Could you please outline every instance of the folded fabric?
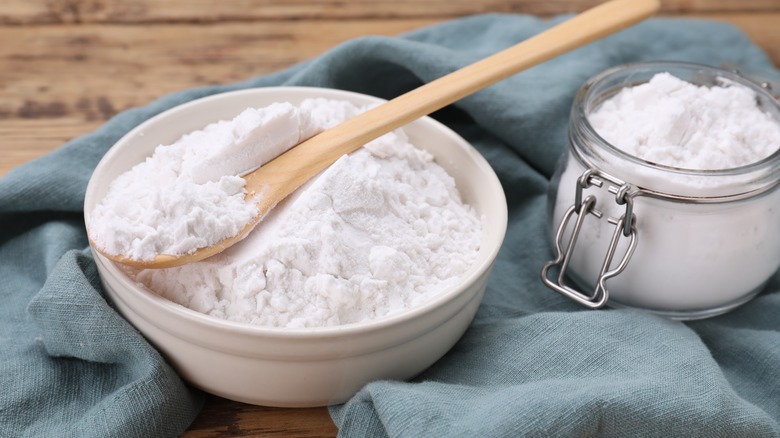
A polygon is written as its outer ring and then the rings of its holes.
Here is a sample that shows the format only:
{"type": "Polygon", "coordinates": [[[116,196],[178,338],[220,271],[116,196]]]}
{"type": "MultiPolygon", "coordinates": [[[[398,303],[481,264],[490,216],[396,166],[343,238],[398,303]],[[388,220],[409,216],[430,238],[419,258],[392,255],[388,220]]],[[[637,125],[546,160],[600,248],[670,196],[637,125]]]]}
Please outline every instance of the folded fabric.
{"type": "MultiPolygon", "coordinates": [[[[768,58],[738,30],[725,24],[706,21],[654,19],[517,75],[434,114],[477,147],[499,175],[509,202],[510,221],[507,236],[476,319],[461,341],[441,360],[411,382],[380,381],[369,384],[348,403],[330,409],[342,436],[780,436],[780,278],[777,274],[758,298],[728,315],[692,323],[675,322],[632,310],[587,311],[543,287],[538,279],[540,266],[551,257],[546,228],[547,188],[557,160],[566,147],[568,114],[575,90],[591,75],[614,65],[641,60],[674,60],[735,65],[778,78],[768,58]]],[[[128,130],[160,111],[196,98],[233,89],[279,85],[304,85],[345,89],[390,98],[533,35],[565,17],[549,21],[518,15],[482,15],[449,22],[396,38],[369,37],[347,42],[318,58],[285,71],[240,83],[188,90],[165,97],[149,105],[121,113],[95,132],[72,141],[47,156],[15,169],[0,181],[0,334],[0,436],[176,436],[186,428],[200,409],[203,394],[186,386],[153,348],[106,303],[86,241],[81,209],[88,176],[107,149],[128,130]]]]}

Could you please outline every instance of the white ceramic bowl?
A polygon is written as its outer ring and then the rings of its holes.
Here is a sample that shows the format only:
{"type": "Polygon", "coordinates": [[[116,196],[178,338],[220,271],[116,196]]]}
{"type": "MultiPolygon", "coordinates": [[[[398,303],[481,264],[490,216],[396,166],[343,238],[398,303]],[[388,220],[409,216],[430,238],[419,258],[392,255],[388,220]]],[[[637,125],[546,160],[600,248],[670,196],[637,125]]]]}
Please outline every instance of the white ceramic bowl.
{"type": "MultiPolygon", "coordinates": [[[[482,299],[489,274],[503,240],[507,224],[507,208],[503,190],[493,170],[479,153],[462,138],[440,123],[426,116],[405,127],[413,144],[431,152],[439,163],[454,177],[464,200],[485,217],[484,232],[477,261],[455,285],[419,307],[374,321],[331,328],[303,329],[264,328],[225,321],[199,313],[167,300],[137,284],[112,262],[93,251],[105,290],[119,311],[159,350],[186,381],[208,392],[237,401],[268,406],[295,407],[318,406],[345,402],[368,382],[381,379],[409,379],[430,366],[451,348],[467,329],[482,299]]],[[[275,87],[243,90],[216,95],[190,102],[155,116],[128,133],[111,148],[96,168],[86,191],[84,211],[89,213],[105,195],[110,181],[150,155],[157,145],[171,143],[185,133],[200,129],[214,121],[232,118],[249,106],[261,107],[276,102],[299,102],[305,98],[317,96],[351,101],[359,105],[381,101],[373,97],[338,90],[300,87],[275,87]]]]}

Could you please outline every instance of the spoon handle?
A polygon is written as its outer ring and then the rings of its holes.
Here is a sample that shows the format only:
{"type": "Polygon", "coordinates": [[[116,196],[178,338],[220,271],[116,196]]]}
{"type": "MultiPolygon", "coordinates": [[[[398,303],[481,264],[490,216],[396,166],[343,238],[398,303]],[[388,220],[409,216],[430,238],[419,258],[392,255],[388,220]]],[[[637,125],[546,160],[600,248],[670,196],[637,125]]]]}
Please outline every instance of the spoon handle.
{"type": "Polygon", "coordinates": [[[376,138],[512,75],[635,24],[655,13],[660,5],[658,0],[612,0],[595,7],[526,40],[497,53],[408,92],[319,134],[300,144],[246,176],[248,192],[262,193],[265,200],[258,202],[261,216],[315,175],[326,168],[343,155],[354,151],[376,138]]]}

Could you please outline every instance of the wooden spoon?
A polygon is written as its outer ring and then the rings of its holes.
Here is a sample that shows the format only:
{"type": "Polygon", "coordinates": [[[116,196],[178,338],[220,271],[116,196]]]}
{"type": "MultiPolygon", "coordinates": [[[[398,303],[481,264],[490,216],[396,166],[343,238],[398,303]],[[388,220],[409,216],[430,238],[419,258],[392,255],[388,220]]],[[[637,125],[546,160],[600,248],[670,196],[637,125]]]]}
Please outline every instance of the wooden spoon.
{"type": "Polygon", "coordinates": [[[406,93],[305,141],[245,176],[247,193],[247,199],[257,203],[259,215],[240,232],[211,246],[201,248],[191,253],[180,255],[162,254],[151,260],[139,260],[103,254],[114,261],[140,268],[168,268],[196,262],[221,252],[243,239],[265,215],[282,200],[311,178],[335,162],[339,157],[357,150],[369,141],[521,71],[638,23],[656,12],[660,5],[658,0],[612,0],[588,10],[564,22],[509,48],[406,93]]]}

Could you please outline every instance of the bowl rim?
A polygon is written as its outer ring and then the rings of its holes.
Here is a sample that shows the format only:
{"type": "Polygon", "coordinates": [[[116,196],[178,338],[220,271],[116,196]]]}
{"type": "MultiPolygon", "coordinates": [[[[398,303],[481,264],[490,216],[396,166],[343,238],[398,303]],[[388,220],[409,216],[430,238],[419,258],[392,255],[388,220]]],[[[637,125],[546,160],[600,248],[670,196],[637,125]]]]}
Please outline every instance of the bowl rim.
{"type": "MultiPolygon", "coordinates": [[[[496,238],[482,242],[477,260],[460,278],[458,282],[420,304],[396,313],[368,321],[325,327],[294,328],[262,326],[226,320],[198,312],[160,296],[134,281],[115,264],[90,247],[93,257],[99,259],[98,266],[103,265],[128,291],[150,304],[169,314],[195,324],[219,331],[280,340],[299,339],[324,339],[376,332],[417,319],[444,305],[463,293],[482,276],[489,273],[501,248],[507,230],[508,214],[505,193],[495,172],[485,158],[467,140],[445,125],[427,115],[409,124],[428,124],[460,146],[481,172],[480,185],[490,185],[495,188],[496,204],[498,208],[490,222],[496,238]]],[[[90,178],[84,198],[84,213],[85,224],[89,223],[87,205],[94,197],[100,170],[113,160],[123,145],[152,125],[176,113],[207,105],[215,101],[253,94],[298,93],[305,97],[322,97],[371,103],[381,103],[386,100],[377,97],[346,90],[304,86],[272,86],[268,87],[254,87],[217,93],[196,99],[174,106],[151,117],[130,130],[114,143],[99,162],[90,178]]],[[[201,344],[206,341],[193,337],[193,341],[201,344]]],[[[170,330],[170,326],[166,325],[164,330],[170,330]]]]}

